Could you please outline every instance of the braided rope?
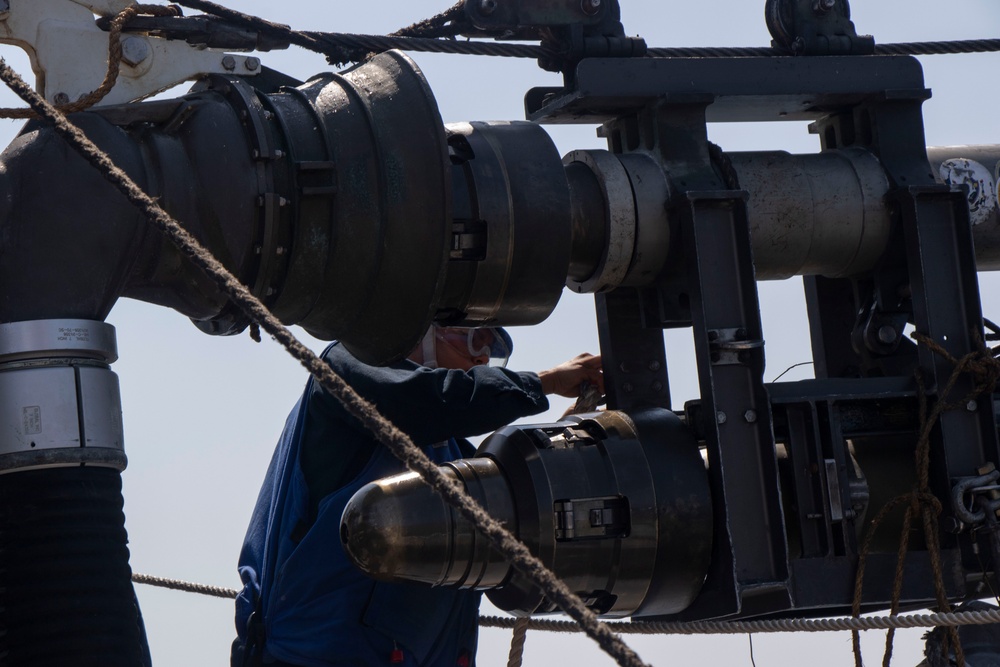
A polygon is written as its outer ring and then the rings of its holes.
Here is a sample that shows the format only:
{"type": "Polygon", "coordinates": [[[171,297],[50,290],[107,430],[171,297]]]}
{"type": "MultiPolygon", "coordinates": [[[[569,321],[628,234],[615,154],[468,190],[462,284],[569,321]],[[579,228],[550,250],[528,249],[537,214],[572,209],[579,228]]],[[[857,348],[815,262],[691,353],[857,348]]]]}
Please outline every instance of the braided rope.
{"type": "Polygon", "coordinates": [[[251,319],[255,321],[307,369],[322,387],[338,400],[364,428],[378,437],[385,446],[412,471],[420,475],[429,486],[476,527],[513,566],[524,574],[554,603],[580,624],[599,645],[623,667],[639,667],[645,665],[634,651],[602,624],[577,596],[499,522],[493,518],[466,493],[461,483],[445,475],[409,437],[378,412],[314,353],[302,343],[206,249],[136,184],[75,126],[26,84],[4,61],[0,60],[0,78],[48,122],[69,145],[89,162],[131,202],[162,233],[196,266],[200,268],[251,319]]]}
{"type": "MultiPolygon", "coordinates": [[[[668,634],[677,635],[772,633],[805,632],[830,632],[947,627],[1000,623],[1000,609],[996,610],[866,617],[846,617],[815,619],[776,619],[752,621],[646,622],[614,622],[605,624],[614,632],[620,634],[668,634]]],[[[555,620],[531,619],[527,625],[530,630],[566,633],[577,633],[581,630],[575,623],[555,620]]],[[[480,616],[480,627],[506,629],[513,628],[521,620],[508,617],[480,616]]]]}
{"type": "MultiPolygon", "coordinates": [[[[863,617],[845,617],[814,619],[778,619],[750,621],[646,622],[642,621],[602,623],[613,632],[621,634],[653,634],[676,635],[817,632],[831,632],[948,627],[1000,623],[1000,609],[995,610],[863,617]]],[[[581,633],[581,627],[575,622],[545,619],[484,616],[479,617],[479,627],[517,630],[519,626],[527,630],[563,633],[581,633]]],[[[134,573],[131,580],[136,583],[186,592],[231,599],[238,595],[238,590],[134,573]]]]}
{"type": "Polygon", "coordinates": [[[235,589],[201,584],[179,580],[159,577],[138,573],[133,573],[131,579],[135,583],[210,596],[229,599],[235,599],[239,592],[235,589]]]}
{"type": "Polygon", "coordinates": [[[516,620],[513,624],[513,630],[510,649],[508,657],[507,667],[521,667],[523,658],[524,647],[526,640],[527,632],[530,622],[530,617],[523,617],[516,620]]]}

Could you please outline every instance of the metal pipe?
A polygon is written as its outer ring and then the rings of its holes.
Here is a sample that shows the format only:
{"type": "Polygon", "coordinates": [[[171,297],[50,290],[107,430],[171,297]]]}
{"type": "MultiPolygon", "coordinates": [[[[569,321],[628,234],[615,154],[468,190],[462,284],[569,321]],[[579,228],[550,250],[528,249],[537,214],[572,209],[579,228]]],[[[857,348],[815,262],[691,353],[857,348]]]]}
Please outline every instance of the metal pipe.
{"type": "MultiPolygon", "coordinates": [[[[800,156],[778,151],[726,154],[741,190],[748,192],[747,207],[757,280],[785,279],[797,275],[822,275],[828,277],[851,277],[872,270],[886,249],[895,219],[886,199],[890,184],[878,159],[865,149],[850,148],[800,156]]],[[[601,203],[596,216],[591,202],[586,215],[574,214],[574,253],[570,260],[573,271],[567,284],[578,292],[601,292],[620,286],[647,284],[662,265],[673,223],[664,217],[663,207],[668,200],[670,173],[658,177],[637,173],[632,163],[643,165],[644,155],[589,150],[571,152],[564,159],[575,199],[601,203]],[[641,271],[637,258],[645,256],[651,270],[641,271]]],[[[1000,173],[1000,145],[928,148],[928,154],[937,178],[953,186],[967,188],[978,270],[1000,270],[1000,224],[996,183],[1000,173]]]]}

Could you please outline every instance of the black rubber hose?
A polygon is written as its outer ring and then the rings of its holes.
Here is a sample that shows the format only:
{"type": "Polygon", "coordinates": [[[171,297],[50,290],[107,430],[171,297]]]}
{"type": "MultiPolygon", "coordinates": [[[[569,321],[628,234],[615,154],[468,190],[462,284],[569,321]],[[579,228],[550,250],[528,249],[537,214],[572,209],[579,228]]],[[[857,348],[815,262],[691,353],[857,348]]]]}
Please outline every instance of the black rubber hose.
{"type": "Polygon", "coordinates": [[[120,473],[112,469],[74,467],[11,473],[0,476],[0,664],[27,667],[64,665],[138,667],[145,663],[138,611],[131,582],[120,473]]]}

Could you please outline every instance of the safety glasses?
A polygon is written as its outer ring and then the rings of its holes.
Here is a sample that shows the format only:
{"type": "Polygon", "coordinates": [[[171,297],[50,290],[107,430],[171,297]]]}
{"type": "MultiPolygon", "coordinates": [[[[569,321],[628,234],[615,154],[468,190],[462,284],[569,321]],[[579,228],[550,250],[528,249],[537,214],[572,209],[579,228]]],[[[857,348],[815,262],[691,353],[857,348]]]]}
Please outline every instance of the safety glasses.
{"type": "Polygon", "coordinates": [[[457,348],[466,350],[471,358],[485,357],[490,360],[491,365],[506,367],[510,354],[509,336],[497,328],[489,327],[468,328],[460,327],[437,327],[436,336],[441,340],[457,348]]]}

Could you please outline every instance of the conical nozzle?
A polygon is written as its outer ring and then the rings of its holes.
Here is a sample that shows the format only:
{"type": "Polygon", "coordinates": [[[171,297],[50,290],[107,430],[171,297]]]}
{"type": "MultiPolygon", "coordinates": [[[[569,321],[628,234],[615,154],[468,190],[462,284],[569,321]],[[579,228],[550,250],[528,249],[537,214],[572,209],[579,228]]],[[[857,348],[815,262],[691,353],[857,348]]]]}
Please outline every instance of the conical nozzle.
{"type": "MultiPolygon", "coordinates": [[[[499,586],[506,578],[510,567],[481,534],[455,510],[450,507],[415,473],[405,473],[366,484],[350,499],[341,518],[341,539],[346,552],[355,564],[371,577],[384,581],[417,581],[434,585],[484,589],[499,586]]],[[[508,482],[496,464],[489,457],[459,460],[441,467],[445,474],[462,482],[468,491],[484,509],[516,534],[517,528],[513,500],[508,482]]]]}

